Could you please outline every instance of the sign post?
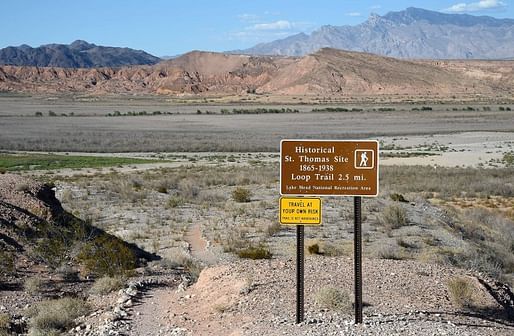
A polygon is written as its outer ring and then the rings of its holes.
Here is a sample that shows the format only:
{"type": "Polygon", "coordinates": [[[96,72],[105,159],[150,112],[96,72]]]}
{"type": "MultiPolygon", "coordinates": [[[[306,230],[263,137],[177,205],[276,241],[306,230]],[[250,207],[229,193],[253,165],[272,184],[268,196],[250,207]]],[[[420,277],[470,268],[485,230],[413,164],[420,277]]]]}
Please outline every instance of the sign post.
{"type": "Polygon", "coordinates": [[[296,263],[297,283],[296,302],[297,300],[296,313],[296,324],[303,322],[304,318],[304,225],[297,225],[297,250],[296,263]]]}
{"type": "Polygon", "coordinates": [[[304,225],[321,225],[322,212],[321,199],[310,197],[282,197],[280,200],[280,223],[284,225],[296,225],[296,231],[297,246],[296,257],[296,281],[297,285],[296,292],[296,324],[301,323],[304,319],[304,258],[304,225]]]}
{"type": "MultiPolygon", "coordinates": [[[[331,140],[282,140],[280,146],[281,155],[280,170],[280,191],[281,195],[312,196],[354,196],[354,264],[355,324],[363,323],[362,274],[362,224],[361,205],[362,197],[377,197],[379,190],[378,175],[379,143],[373,140],[353,141],[331,140]]],[[[297,324],[303,320],[303,234],[303,227],[298,226],[297,231],[297,302],[301,302],[301,307],[297,305],[297,324]],[[302,251],[299,250],[301,243],[302,251]]],[[[283,210],[281,206],[281,217],[283,210]]]]}
{"type": "Polygon", "coordinates": [[[354,199],[354,275],[355,279],[354,284],[355,307],[355,323],[359,324],[363,323],[363,311],[362,288],[362,228],[361,205],[361,196],[355,196],[354,199]]]}

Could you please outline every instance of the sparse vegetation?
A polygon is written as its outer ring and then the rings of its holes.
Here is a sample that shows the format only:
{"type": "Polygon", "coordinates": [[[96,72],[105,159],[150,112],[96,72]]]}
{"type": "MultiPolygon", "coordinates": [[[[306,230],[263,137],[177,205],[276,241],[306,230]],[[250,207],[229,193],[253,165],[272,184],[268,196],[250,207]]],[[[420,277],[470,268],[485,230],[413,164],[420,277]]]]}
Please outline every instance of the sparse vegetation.
{"type": "Polygon", "coordinates": [[[336,288],[332,287],[322,287],[315,295],[315,300],[318,305],[322,308],[345,313],[350,313],[352,308],[352,303],[348,294],[336,288]]]}
{"type": "Polygon", "coordinates": [[[105,235],[100,235],[92,241],[85,244],[78,255],[78,259],[85,267],[88,271],[100,275],[105,275],[112,276],[125,274],[136,266],[136,258],[133,252],[121,241],[105,235]]]}
{"type": "Polygon", "coordinates": [[[114,291],[121,289],[125,283],[125,279],[120,276],[109,277],[111,276],[105,276],[95,280],[95,282],[89,291],[93,294],[104,295],[114,291]]]}
{"type": "MultiPolygon", "coordinates": [[[[15,271],[15,258],[13,253],[5,250],[0,249],[0,269],[2,270],[0,273],[0,282],[5,274],[9,274],[15,271]]],[[[2,246],[0,246],[0,248],[5,248],[2,246]]]]}
{"type": "Polygon", "coordinates": [[[250,202],[251,198],[251,191],[245,188],[239,187],[233,191],[232,196],[235,201],[241,203],[250,202]]]}
{"type": "Polygon", "coordinates": [[[456,305],[461,308],[468,308],[474,306],[473,294],[476,289],[474,287],[470,280],[466,278],[462,277],[455,277],[449,281],[447,285],[448,289],[452,302],[456,305]]]}
{"type": "Polygon", "coordinates": [[[44,287],[45,283],[39,278],[35,277],[30,277],[25,280],[24,284],[24,288],[26,292],[32,295],[34,295],[40,293],[44,287]]]}
{"type": "Polygon", "coordinates": [[[391,193],[390,196],[391,200],[399,202],[403,202],[407,203],[408,202],[404,197],[402,194],[395,193],[391,193]]]}
{"type": "Polygon", "coordinates": [[[320,249],[320,247],[318,243],[314,243],[309,245],[308,245],[307,249],[309,253],[310,254],[314,254],[318,255],[321,254],[320,249]]]}
{"type": "Polygon", "coordinates": [[[509,152],[504,154],[502,160],[505,165],[505,166],[510,167],[514,167],[514,152],[509,152]]]}
{"type": "Polygon", "coordinates": [[[49,170],[67,168],[71,168],[75,169],[82,168],[94,168],[133,164],[154,163],[159,161],[154,160],[144,159],[112,157],[78,156],[47,154],[25,154],[21,155],[7,154],[0,154],[0,169],[4,169],[8,171],[41,170],[49,170]]]}
{"type": "Polygon", "coordinates": [[[0,336],[8,335],[10,327],[11,319],[10,315],[6,313],[0,313],[0,336]]]}
{"type": "Polygon", "coordinates": [[[405,259],[405,255],[402,252],[398,247],[399,246],[393,246],[387,245],[389,246],[384,246],[378,250],[377,255],[378,258],[383,259],[397,260],[401,260],[405,259]]]}
{"type": "Polygon", "coordinates": [[[262,243],[257,243],[259,244],[251,244],[248,246],[237,251],[237,255],[241,258],[248,259],[254,259],[252,260],[261,259],[270,259],[272,256],[270,249],[266,244],[262,243]]]}
{"type": "Polygon", "coordinates": [[[399,205],[394,204],[388,206],[383,209],[381,216],[381,220],[386,229],[390,230],[399,228],[403,226],[407,225],[408,221],[407,218],[407,214],[404,208],[399,205]]]}
{"type": "Polygon", "coordinates": [[[30,318],[29,324],[30,326],[30,334],[34,333],[41,334],[62,332],[74,326],[74,320],[80,316],[86,314],[89,310],[88,306],[83,300],[72,298],[62,298],[62,299],[43,301],[36,304],[27,310],[27,314],[30,318]]]}

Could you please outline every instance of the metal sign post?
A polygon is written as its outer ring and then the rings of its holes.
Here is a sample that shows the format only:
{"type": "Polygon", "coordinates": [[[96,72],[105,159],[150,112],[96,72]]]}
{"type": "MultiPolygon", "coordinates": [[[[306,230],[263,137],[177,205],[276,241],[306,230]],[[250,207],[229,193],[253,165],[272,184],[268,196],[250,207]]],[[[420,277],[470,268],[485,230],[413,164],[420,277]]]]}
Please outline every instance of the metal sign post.
{"type": "Polygon", "coordinates": [[[354,199],[354,277],[355,307],[355,324],[359,324],[363,323],[363,311],[362,288],[362,227],[361,204],[361,197],[357,195],[354,199]]]}
{"type": "MultiPolygon", "coordinates": [[[[354,196],[354,234],[355,324],[363,324],[362,273],[362,224],[361,205],[362,197],[377,197],[379,192],[379,142],[374,140],[309,140],[296,139],[292,140],[282,140],[280,144],[280,195],[301,196],[354,196]]],[[[297,226],[297,303],[297,323],[303,322],[303,234],[303,227],[297,226]]],[[[296,208],[296,203],[292,202],[290,206],[281,207],[281,224],[288,224],[307,223],[314,224],[317,220],[315,207],[309,212],[310,206],[305,206],[298,212],[288,208],[296,208]]]]}
{"type": "Polygon", "coordinates": [[[297,304],[296,309],[296,324],[303,322],[304,318],[304,226],[300,225],[297,225],[297,257],[296,263],[297,283],[296,300],[297,304]]]}
{"type": "Polygon", "coordinates": [[[296,225],[296,243],[297,247],[296,256],[296,281],[297,285],[296,290],[296,324],[300,323],[304,321],[304,236],[304,225],[321,225],[322,217],[322,203],[320,198],[306,197],[282,197],[280,201],[279,220],[282,225],[296,225]]]}

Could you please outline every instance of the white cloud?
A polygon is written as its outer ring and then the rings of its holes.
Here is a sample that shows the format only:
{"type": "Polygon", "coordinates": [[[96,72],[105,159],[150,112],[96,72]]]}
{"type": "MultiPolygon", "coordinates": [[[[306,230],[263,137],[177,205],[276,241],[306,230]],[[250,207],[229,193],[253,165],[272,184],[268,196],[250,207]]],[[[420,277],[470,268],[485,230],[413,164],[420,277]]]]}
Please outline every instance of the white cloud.
{"type": "Polygon", "coordinates": [[[288,30],[292,28],[293,28],[293,24],[290,22],[286,20],[279,20],[274,22],[268,23],[262,23],[256,24],[248,28],[250,30],[288,30]]]}
{"type": "Polygon", "coordinates": [[[349,12],[345,14],[346,16],[357,17],[361,16],[363,15],[359,12],[349,12]]]}
{"type": "Polygon", "coordinates": [[[443,10],[443,11],[455,13],[472,12],[501,8],[506,7],[506,3],[502,1],[496,0],[481,0],[481,1],[469,3],[459,3],[452,6],[443,10]]]}
{"type": "Polygon", "coordinates": [[[380,9],[381,9],[382,6],[380,5],[373,5],[369,8],[373,10],[380,9]]]}
{"type": "Polygon", "coordinates": [[[241,22],[254,23],[258,21],[260,19],[258,15],[245,13],[237,16],[237,17],[241,22]]]}

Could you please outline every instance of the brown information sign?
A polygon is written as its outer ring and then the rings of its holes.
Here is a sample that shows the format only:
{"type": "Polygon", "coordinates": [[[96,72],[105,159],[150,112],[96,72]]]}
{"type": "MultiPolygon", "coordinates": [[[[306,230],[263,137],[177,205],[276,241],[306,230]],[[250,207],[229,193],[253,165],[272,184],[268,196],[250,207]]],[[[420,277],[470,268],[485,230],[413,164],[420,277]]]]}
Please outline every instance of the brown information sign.
{"type": "Polygon", "coordinates": [[[373,140],[351,141],[325,140],[282,140],[280,147],[281,154],[280,183],[280,194],[285,195],[312,195],[355,196],[374,197],[378,195],[378,156],[379,146],[378,141],[373,140]]]}

